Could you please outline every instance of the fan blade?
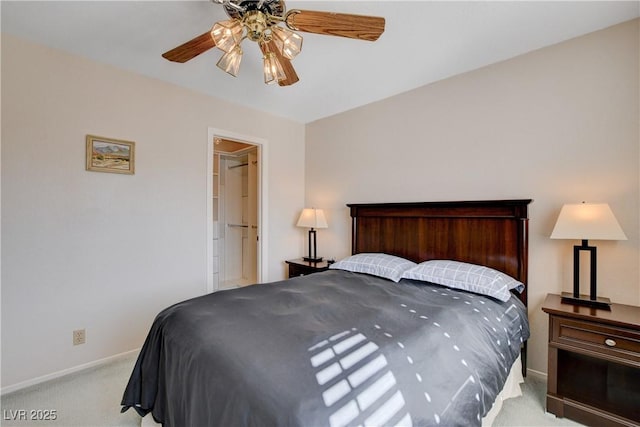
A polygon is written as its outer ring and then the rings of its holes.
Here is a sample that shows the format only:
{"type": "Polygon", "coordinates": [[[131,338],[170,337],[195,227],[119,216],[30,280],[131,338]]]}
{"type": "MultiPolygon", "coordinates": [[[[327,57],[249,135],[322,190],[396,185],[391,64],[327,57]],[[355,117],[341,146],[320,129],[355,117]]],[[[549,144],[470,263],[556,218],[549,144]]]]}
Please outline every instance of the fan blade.
{"type": "Polygon", "coordinates": [[[292,85],[298,82],[299,78],[292,65],[290,60],[282,55],[278,49],[274,41],[272,40],[266,43],[267,47],[261,43],[260,46],[264,55],[268,51],[273,52],[276,56],[281,65],[286,76],[285,79],[278,82],[279,86],[287,86],[292,85]]]}
{"type": "Polygon", "coordinates": [[[212,37],[210,31],[208,31],[177,47],[162,54],[164,58],[170,61],[182,63],[186,62],[212,48],[215,47],[215,42],[212,37]]]}
{"type": "Polygon", "coordinates": [[[385,27],[385,19],[381,17],[366,16],[328,12],[301,10],[293,10],[288,12],[285,21],[288,27],[293,30],[321,34],[338,36],[370,41],[376,41],[384,31],[385,27]]]}

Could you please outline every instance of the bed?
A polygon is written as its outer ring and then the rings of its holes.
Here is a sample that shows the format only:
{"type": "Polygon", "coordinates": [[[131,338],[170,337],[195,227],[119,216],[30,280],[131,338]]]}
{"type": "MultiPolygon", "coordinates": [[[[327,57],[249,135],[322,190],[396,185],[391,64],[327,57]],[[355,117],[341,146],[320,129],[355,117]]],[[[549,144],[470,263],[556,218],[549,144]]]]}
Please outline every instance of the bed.
{"type": "Polygon", "coordinates": [[[132,408],[166,426],[320,426],[343,427],[353,425],[481,425],[495,409],[520,362],[526,368],[526,340],[529,335],[526,311],[528,200],[365,204],[348,204],[352,220],[352,256],[340,261],[329,271],[267,284],[209,294],[173,305],[158,314],[143,346],[123,396],[123,411],[132,408]],[[444,262],[490,270],[509,289],[491,297],[437,282],[444,262]],[[375,271],[357,269],[364,264],[375,271]]]}

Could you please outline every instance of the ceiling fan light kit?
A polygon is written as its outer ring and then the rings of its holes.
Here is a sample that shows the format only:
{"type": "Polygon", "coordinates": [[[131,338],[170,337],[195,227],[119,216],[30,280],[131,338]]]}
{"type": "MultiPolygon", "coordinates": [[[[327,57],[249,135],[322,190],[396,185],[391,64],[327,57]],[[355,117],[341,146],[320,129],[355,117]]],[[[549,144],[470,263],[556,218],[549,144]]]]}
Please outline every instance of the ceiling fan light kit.
{"type": "Polygon", "coordinates": [[[284,0],[210,0],[215,3],[222,4],[230,19],[215,23],[210,32],[201,35],[161,55],[169,61],[184,63],[215,46],[224,52],[216,66],[236,78],[238,74],[243,52],[241,44],[246,38],[257,43],[263,54],[263,63],[264,81],[268,84],[277,82],[281,87],[291,85],[299,81],[291,62],[301,51],[303,39],[296,31],[338,36],[363,40],[374,41],[384,32],[385,18],[327,12],[296,10],[285,12],[284,0]]]}

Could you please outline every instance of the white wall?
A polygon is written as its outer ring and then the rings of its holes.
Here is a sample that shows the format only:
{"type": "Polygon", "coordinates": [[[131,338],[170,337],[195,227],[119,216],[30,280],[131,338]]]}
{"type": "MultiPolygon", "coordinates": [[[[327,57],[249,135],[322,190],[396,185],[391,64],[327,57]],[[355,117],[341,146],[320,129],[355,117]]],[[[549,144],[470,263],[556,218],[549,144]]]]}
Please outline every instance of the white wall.
{"type": "Polygon", "coordinates": [[[639,119],[639,32],[640,20],[635,20],[417,89],[407,93],[306,125],[306,205],[325,209],[330,228],[318,231],[319,251],[326,256],[344,257],[350,253],[350,219],[345,203],[533,198],[530,209],[529,284],[529,314],[532,327],[529,368],[546,372],[547,316],[539,309],[547,293],[572,289],[572,245],[578,242],[550,240],[549,236],[562,205],[581,201],[608,202],[629,239],[621,242],[597,242],[599,293],[619,303],[640,304],[639,237],[640,152],[639,119]]]}
{"type": "Polygon", "coordinates": [[[293,225],[304,200],[304,125],[238,106],[174,86],[34,44],[2,34],[2,387],[9,386],[140,347],[156,312],[170,304],[204,293],[206,282],[206,224],[207,138],[209,126],[268,140],[268,253],[268,281],[285,278],[284,260],[297,257],[303,252],[300,231],[293,225]],[[136,141],[135,175],[120,175],[85,171],[85,134],[136,141]],[[87,328],[87,344],[72,347],[72,329],[87,328]]]}

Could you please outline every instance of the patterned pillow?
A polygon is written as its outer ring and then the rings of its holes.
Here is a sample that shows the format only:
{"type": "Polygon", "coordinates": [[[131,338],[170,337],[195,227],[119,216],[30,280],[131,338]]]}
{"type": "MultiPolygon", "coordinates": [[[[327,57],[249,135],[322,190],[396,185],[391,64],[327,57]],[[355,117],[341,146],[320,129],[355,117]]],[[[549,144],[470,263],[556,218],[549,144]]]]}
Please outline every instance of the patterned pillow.
{"type": "Polygon", "coordinates": [[[508,301],[511,295],[510,290],[514,289],[521,293],[525,286],[520,282],[505,274],[488,267],[472,264],[448,260],[430,260],[419,264],[404,273],[402,278],[431,282],[445,286],[490,296],[502,301],[508,301]]]}
{"type": "Polygon", "coordinates": [[[338,269],[378,276],[397,282],[402,278],[402,273],[418,264],[403,258],[382,253],[361,253],[346,258],[335,263],[330,266],[331,269],[338,269]]]}

